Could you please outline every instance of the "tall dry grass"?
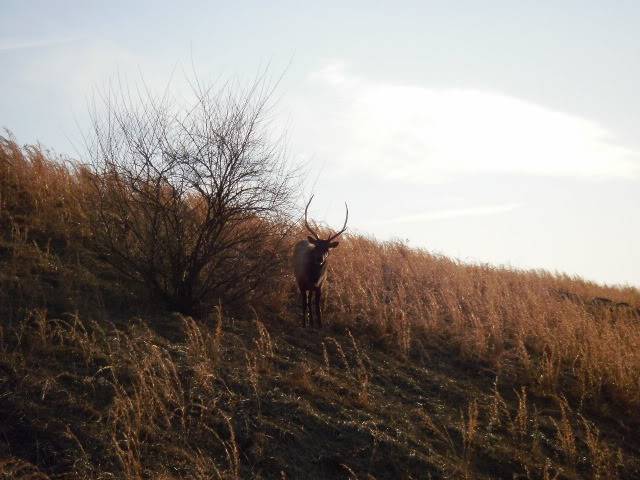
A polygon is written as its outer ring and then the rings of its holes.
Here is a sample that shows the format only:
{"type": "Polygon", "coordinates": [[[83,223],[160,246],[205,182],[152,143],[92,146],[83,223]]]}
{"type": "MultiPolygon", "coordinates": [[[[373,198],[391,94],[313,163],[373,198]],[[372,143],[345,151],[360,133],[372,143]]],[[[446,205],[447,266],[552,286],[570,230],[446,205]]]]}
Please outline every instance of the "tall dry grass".
{"type": "Polygon", "coordinates": [[[6,240],[24,240],[37,243],[40,249],[59,249],[80,240],[89,233],[85,219],[84,204],[82,200],[89,190],[86,170],[78,167],[63,157],[57,156],[38,145],[19,146],[8,132],[6,136],[0,136],[0,220],[2,228],[2,237],[6,240]]]}
{"type": "MultiPolygon", "coordinates": [[[[473,399],[459,412],[460,439],[452,435],[451,426],[423,417],[430,437],[439,438],[444,454],[458,459],[457,476],[473,476],[475,460],[482,453],[485,433],[505,427],[514,440],[530,443],[541,478],[554,478],[555,467],[546,463],[540,423],[545,421],[564,465],[584,467],[579,451],[586,452],[595,478],[607,478],[620,462],[618,452],[592,420],[587,420],[576,406],[587,402],[637,419],[640,405],[640,296],[638,289],[609,287],[541,271],[518,271],[484,265],[469,265],[397,242],[381,242],[360,235],[346,235],[332,254],[323,304],[330,332],[308,333],[301,351],[318,349],[321,365],[288,358],[274,346],[283,339],[269,334],[276,321],[281,334],[299,321],[299,304],[289,266],[283,265],[277,275],[262,280],[263,295],[255,295],[245,310],[255,320],[253,337],[228,335],[226,348],[221,347],[223,317],[219,308],[206,324],[176,316],[180,338],[172,343],[151,329],[163,327],[151,319],[151,326],[135,321],[126,327],[107,325],[108,311],[118,301],[127,318],[135,314],[144,299],[93,252],[87,214],[93,204],[86,171],[63,164],[38,147],[19,147],[11,138],[1,138],[0,147],[0,380],[31,408],[65,408],[73,416],[100,421],[99,429],[48,424],[47,429],[57,429],[74,461],[64,467],[80,478],[93,478],[109,471],[126,478],[239,478],[242,474],[243,453],[237,436],[250,437],[255,458],[267,449],[268,435],[240,432],[230,412],[246,410],[260,418],[269,404],[274,385],[351,408],[372,411],[387,399],[370,344],[387,348],[407,360],[441,350],[470,365],[479,365],[517,390],[510,400],[497,391],[489,405],[473,399]],[[555,400],[558,414],[549,420],[529,405],[540,392],[555,400]],[[64,371],[47,372],[48,360],[64,371]],[[110,452],[107,459],[96,458],[97,452],[110,452]],[[32,396],[41,400],[37,405],[29,403],[32,396]]],[[[26,455],[0,459],[0,473],[38,477],[26,455]]],[[[275,256],[286,257],[303,231],[292,234],[289,245],[272,249],[275,256]]],[[[32,411],[16,402],[9,407],[32,411]]],[[[11,394],[0,401],[13,402],[11,394]]]]}
{"type": "Polygon", "coordinates": [[[142,303],[138,300],[145,292],[109,264],[104,253],[95,249],[94,230],[89,219],[98,200],[92,181],[92,174],[87,168],[65,157],[53,154],[39,145],[19,145],[8,131],[5,136],[0,136],[0,315],[5,323],[18,321],[32,308],[45,308],[56,314],[80,310],[96,316],[106,317],[106,311],[132,313],[132,307],[142,303]]]}
{"type": "Polygon", "coordinates": [[[73,310],[83,296],[96,299],[88,293],[97,281],[87,267],[89,252],[81,246],[89,233],[81,200],[86,187],[82,170],[70,168],[61,158],[56,158],[38,145],[20,147],[11,136],[0,136],[0,312],[5,322],[20,319],[29,308],[46,307],[60,311],[73,310]]]}
{"type": "Polygon", "coordinates": [[[134,321],[124,328],[68,316],[63,319],[50,318],[44,311],[35,311],[11,329],[11,335],[0,339],[0,370],[9,374],[0,374],[0,384],[8,390],[0,404],[5,409],[26,418],[26,422],[5,417],[5,411],[0,416],[8,423],[2,427],[8,437],[0,446],[0,478],[50,478],[24,460],[5,458],[4,442],[9,441],[9,450],[30,459],[51,473],[64,472],[64,478],[182,478],[240,478],[238,448],[229,415],[220,406],[226,394],[215,371],[219,364],[221,328],[211,330],[189,318],[177,316],[173,319],[185,333],[184,342],[173,344],[166,341],[141,321],[134,321]],[[50,457],[30,440],[39,436],[61,450],[50,457]],[[23,435],[22,441],[15,441],[13,436],[23,435]]]}
{"type": "MultiPolygon", "coordinates": [[[[468,265],[396,242],[382,242],[356,235],[344,237],[330,259],[329,281],[325,290],[325,310],[331,322],[354,329],[365,328],[374,332],[381,342],[391,343],[406,355],[421,348],[421,344],[439,342],[453,347],[462,358],[485,362],[498,373],[522,375],[541,389],[552,393],[564,392],[590,399],[608,398],[632,408],[640,406],[640,292],[636,289],[602,286],[576,278],[539,271],[518,271],[484,265],[468,265]]],[[[103,287],[131,295],[132,290],[103,263],[97,263],[89,241],[91,233],[87,217],[93,201],[87,171],[64,162],[37,146],[19,147],[10,136],[0,138],[0,223],[2,230],[0,282],[5,318],[24,307],[52,307],[56,300],[61,311],[78,309],[85,298],[104,304],[104,295],[87,295],[103,287]]],[[[260,284],[266,295],[254,296],[253,307],[268,316],[296,318],[298,305],[289,268],[286,264],[274,278],[265,278],[260,284]]],[[[305,236],[301,229],[288,245],[273,247],[273,255],[287,257],[294,241],[305,236]]]]}
{"type": "Polygon", "coordinates": [[[361,236],[344,237],[330,260],[329,284],[326,289],[326,311],[334,322],[352,326],[366,326],[407,354],[420,348],[423,342],[444,342],[454,347],[461,358],[485,362],[498,373],[523,375],[542,390],[551,393],[566,392],[594,400],[605,397],[633,409],[640,406],[640,308],[640,293],[637,289],[602,286],[575,278],[538,271],[517,271],[485,265],[468,265],[396,242],[380,242],[361,236]]]}

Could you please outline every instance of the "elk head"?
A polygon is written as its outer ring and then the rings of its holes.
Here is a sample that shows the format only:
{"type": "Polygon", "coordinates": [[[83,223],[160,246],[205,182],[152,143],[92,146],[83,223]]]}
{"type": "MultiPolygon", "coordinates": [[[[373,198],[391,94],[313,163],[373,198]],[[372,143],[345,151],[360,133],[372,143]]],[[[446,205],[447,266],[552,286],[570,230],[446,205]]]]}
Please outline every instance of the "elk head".
{"type": "Polygon", "coordinates": [[[311,251],[312,259],[312,263],[321,267],[325,263],[329,253],[329,250],[338,246],[339,242],[333,240],[337,238],[346,230],[349,212],[345,201],[346,214],[344,223],[341,230],[325,239],[321,239],[315,230],[311,228],[308,222],[307,217],[308,208],[313,198],[313,194],[305,208],[305,225],[307,229],[312,235],[307,237],[308,241],[316,247],[311,251]]]}

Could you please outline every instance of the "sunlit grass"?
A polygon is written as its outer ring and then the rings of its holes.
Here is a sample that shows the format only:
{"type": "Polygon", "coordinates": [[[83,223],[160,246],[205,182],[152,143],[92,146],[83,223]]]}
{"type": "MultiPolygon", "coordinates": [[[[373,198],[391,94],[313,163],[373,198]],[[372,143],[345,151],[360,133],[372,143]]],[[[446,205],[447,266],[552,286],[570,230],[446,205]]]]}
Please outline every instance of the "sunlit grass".
{"type": "MultiPolygon", "coordinates": [[[[326,329],[302,329],[297,294],[287,265],[276,278],[265,279],[266,290],[241,312],[226,312],[222,304],[196,319],[155,309],[138,319],[142,299],[129,284],[94,257],[86,219],[91,197],[85,170],[64,166],[36,147],[24,149],[5,139],[0,150],[0,224],[2,228],[0,266],[0,478],[369,478],[512,478],[634,478],[640,471],[640,447],[632,432],[640,423],[640,292],[635,289],[603,286],[566,276],[465,264],[396,242],[381,242],[359,235],[345,236],[331,255],[324,304],[326,329]]],[[[304,233],[292,232],[291,245],[304,233]]]]}

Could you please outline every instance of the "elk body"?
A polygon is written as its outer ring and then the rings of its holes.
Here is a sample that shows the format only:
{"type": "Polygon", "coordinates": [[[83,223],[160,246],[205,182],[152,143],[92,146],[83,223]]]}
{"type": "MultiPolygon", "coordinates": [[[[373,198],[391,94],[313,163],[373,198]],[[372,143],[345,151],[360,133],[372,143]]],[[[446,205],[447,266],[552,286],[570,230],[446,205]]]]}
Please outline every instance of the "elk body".
{"type": "Polygon", "coordinates": [[[313,196],[312,196],[306,206],[305,211],[305,226],[312,235],[296,243],[293,254],[293,265],[296,282],[301,294],[303,315],[302,322],[303,327],[307,325],[307,319],[312,326],[314,318],[318,327],[322,327],[321,310],[321,303],[322,287],[327,274],[327,265],[329,250],[338,246],[339,242],[333,241],[346,230],[348,218],[348,208],[345,202],[346,212],[345,222],[342,229],[325,240],[320,238],[318,234],[309,226],[307,219],[307,212],[313,196]],[[315,307],[315,315],[312,315],[312,294],[315,307]]]}

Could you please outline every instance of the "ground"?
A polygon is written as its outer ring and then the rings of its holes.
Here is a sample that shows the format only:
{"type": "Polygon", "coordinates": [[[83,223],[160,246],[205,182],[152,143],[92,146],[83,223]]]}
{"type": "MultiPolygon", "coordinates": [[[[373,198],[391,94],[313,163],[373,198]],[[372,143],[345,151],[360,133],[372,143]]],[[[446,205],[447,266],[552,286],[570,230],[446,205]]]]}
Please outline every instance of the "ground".
{"type": "Polygon", "coordinates": [[[21,338],[5,338],[0,363],[0,458],[4,458],[5,476],[38,472],[57,478],[173,478],[218,476],[222,478],[590,478],[636,478],[640,473],[640,445],[637,418],[619,418],[560,397],[536,394],[536,389],[478,362],[464,359],[439,338],[425,339],[419,354],[404,356],[371,332],[352,332],[347,328],[305,329],[286,319],[264,321],[218,317],[198,322],[174,314],[147,326],[139,321],[104,328],[68,318],[63,324],[42,316],[20,326],[21,338]]]}

